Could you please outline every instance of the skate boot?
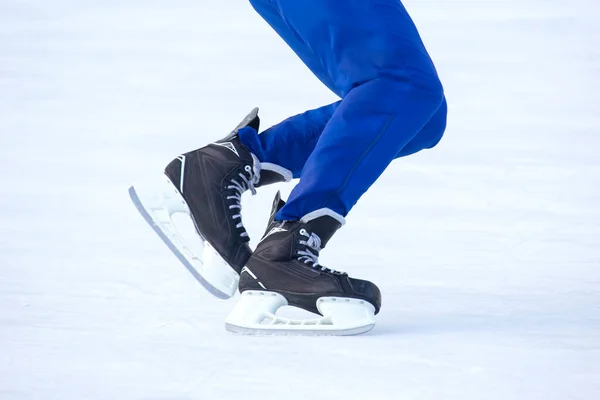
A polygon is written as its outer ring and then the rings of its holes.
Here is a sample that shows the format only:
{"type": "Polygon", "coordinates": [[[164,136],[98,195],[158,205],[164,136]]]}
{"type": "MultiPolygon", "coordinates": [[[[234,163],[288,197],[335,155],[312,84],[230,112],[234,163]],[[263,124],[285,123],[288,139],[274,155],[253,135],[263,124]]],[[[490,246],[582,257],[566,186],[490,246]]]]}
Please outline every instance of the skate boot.
{"type": "Polygon", "coordinates": [[[257,187],[273,183],[292,180],[291,172],[274,164],[262,163],[240,143],[237,133],[239,129],[249,126],[259,131],[258,109],[254,109],[227,137],[204,147],[178,156],[168,164],[163,175],[155,179],[136,183],[129,190],[131,198],[138,210],[163,241],[199,282],[214,295],[220,298],[231,298],[237,289],[240,273],[251,254],[248,235],[242,223],[241,210],[241,195],[249,190],[255,195],[257,187]]]}
{"type": "Polygon", "coordinates": [[[226,320],[226,329],[233,332],[255,334],[345,335],[359,334],[371,330],[375,323],[374,315],[378,313],[381,305],[381,294],[376,285],[368,281],[351,278],[345,273],[326,268],[318,263],[319,252],[343,223],[337,218],[317,212],[309,214],[299,221],[274,221],[275,214],[284,204],[277,193],[269,225],[261,241],[241,272],[239,287],[241,299],[226,320]],[[296,307],[321,315],[315,319],[297,320],[276,316],[277,309],[287,305],[296,307]]]}

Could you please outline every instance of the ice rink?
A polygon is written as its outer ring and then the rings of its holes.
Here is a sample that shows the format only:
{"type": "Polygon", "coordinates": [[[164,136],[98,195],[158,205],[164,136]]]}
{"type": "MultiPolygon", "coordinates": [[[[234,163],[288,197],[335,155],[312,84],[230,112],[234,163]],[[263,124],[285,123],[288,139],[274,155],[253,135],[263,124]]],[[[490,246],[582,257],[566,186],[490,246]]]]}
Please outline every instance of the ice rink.
{"type": "MultiPolygon", "coordinates": [[[[394,162],[350,214],[347,223],[322,254],[321,263],[376,282],[383,292],[383,306],[374,331],[359,337],[247,337],[225,332],[223,322],[236,300],[222,301],[207,294],[148,227],[131,203],[126,189],[137,178],[159,173],[175,155],[204,145],[227,134],[252,107],[259,106],[265,128],[291,115],[335,100],[244,0],[207,0],[0,0],[0,399],[194,400],[198,399],[323,400],[513,400],[594,400],[600,398],[600,3],[594,0],[417,0],[405,1],[437,66],[449,103],[448,131],[438,147],[394,162]]],[[[291,192],[291,184],[266,188],[244,198],[244,220],[255,245],[264,228],[274,191],[291,192]]]]}

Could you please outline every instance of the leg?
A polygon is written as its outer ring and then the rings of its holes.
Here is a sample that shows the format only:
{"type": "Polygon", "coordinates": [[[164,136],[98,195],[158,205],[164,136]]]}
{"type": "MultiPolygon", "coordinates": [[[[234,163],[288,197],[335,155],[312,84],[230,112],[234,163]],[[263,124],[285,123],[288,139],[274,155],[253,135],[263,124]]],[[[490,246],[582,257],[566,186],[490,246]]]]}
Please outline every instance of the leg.
{"type": "Polygon", "coordinates": [[[394,112],[377,112],[368,106],[384,105],[373,103],[373,95],[369,92],[376,92],[381,100],[395,82],[383,80],[364,85],[354,90],[344,99],[325,129],[302,171],[300,182],[294,189],[286,205],[277,216],[277,220],[298,220],[309,213],[322,209],[328,209],[341,216],[346,216],[355,203],[381,174],[389,164],[412,140],[416,140],[416,134],[421,130],[423,122],[431,118],[430,110],[438,105],[438,99],[433,93],[429,97],[417,95],[408,98],[403,108],[394,112]]]}
{"type": "Polygon", "coordinates": [[[240,130],[239,135],[242,142],[260,161],[279,165],[291,171],[294,178],[299,178],[306,161],[314,149],[327,123],[341,102],[332,104],[291,117],[259,134],[251,128],[240,130]]]}
{"type": "Polygon", "coordinates": [[[279,211],[277,218],[283,220],[297,220],[307,214],[320,209],[328,209],[341,216],[345,216],[360,197],[380,175],[387,166],[430,120],[443,101],[443,92],[437,74],[414,25],[403,6],[397,0],[381,0],[367,4],[358,1],[343,5],[333,0],[308,0],[301,3],[291,0],[280,0],[276,2],[283,18],[315,53],[330,76],[336,91],[343,99],[326,126],[304,167],[299,184],[292,193],[286,206],[279,211]]]}
{"type": "MultiPolygon", "coordinates": [[[[240,132],[240,137],[243,143],[263,162],[270,162],[284,167],[292,171],[294,177],[298,178],[308,158],[313,151],[327,123],[339,106],[340,102],[303,113],[290,118],[264,132],[258,136],[250,129],[240,132]]],[[[324,69],[324,64],[295,29],[292,24],[284,19],[286,14],[282,14],[282,10],[270,0],[250,0],[253,7],[273,28],[321,81],[337,93],[343,92],[335,88],[329,75],[324,69]]],[[[444,132],[447,109],[444,99],[443,104],[419,134],[404,147],[395,157],[399,157],[414,153],[424,148],[433,147],[441,138],[444,132]]]]}

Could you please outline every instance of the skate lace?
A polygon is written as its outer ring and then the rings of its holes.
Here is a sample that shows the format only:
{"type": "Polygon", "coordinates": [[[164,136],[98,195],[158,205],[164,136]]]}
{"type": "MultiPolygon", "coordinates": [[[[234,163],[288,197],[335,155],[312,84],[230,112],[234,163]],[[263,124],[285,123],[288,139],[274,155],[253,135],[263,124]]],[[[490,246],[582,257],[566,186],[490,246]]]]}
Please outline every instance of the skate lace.
{"type": "Polygon", "coordinates": [[[300,244],[306,246],[304,250],[297,251],[297,255],[299,255],[298,260],[310,265],[312,267],[328,273],[343,275],[347,273],[339,271],[320,265],[318,259],[319,253],[321,250],[321,238],[317,234],[310,232],[310,233],[304,229],[301,229],[300,232],[301,235],[306,237],[308,239],[299,241],[300,244]],[[315,251],[316,254],[311,251],[311,249],[315,251]]]}
{"type": "Polygon", "coordinates": [[[238,175],[239,179],[235,178],[230,179],[230,184],[226,188],[235,191],[235,195],[227,196],[227,200],[233,200],[233,204],[229,206],[229,209],[236,209],[239,211],[235,214],[231,215],[231,219],[240,221],[236,224],[236,228],[241,229],[240,236],[247,238],[248,234],[243,225],[241,218],[241,195],[249,189],[254,196],[256,193],[255,185],[260,181],[260,163],[253,154],[253,166],[247,165],[243,168],[245,173],[239,172],[238,175]]]}

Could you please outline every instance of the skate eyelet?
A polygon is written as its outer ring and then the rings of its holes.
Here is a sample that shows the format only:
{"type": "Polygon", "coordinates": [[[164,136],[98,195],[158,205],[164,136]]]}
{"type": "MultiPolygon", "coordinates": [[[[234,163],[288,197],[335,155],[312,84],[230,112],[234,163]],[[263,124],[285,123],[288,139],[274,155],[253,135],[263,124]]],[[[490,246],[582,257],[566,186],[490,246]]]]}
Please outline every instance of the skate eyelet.
{"type": "Polygon", "coordinates": [[[244,168],[246,172],[251,172],[252,168],[248,165],[247,164],[244,168]]]}
{"type": "Polygon", "coordinates": [[[308,236],[308,232],[304,229],[301,229],[300,231],[300,235],[301,234],[305,236],[308,236]]]}

